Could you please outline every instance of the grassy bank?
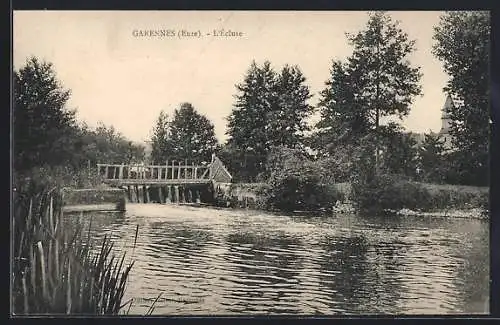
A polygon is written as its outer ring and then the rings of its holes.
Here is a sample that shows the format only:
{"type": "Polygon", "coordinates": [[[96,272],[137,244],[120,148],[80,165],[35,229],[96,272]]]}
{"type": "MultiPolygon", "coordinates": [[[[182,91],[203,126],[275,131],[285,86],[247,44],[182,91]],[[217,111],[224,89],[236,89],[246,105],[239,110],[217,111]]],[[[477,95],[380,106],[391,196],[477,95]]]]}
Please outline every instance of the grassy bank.
{"type": "Polygon", "coordinates": [[[89,315],[118,314],[124,306],[122,300],[128,276],[133,264],[125,264],[125,253],[120,258],[112,254],[113,243],[106,237],[99,247],[93,247],[90,238],[90,229],[83,229],[80,224],[73,225],[63,222],[61,192],[54,190],[29,196],[18,193],[14,193],[13,244],[14,261],[12,272],[12,280],[13,314],[18,315],[59,314],[85,314],[89,315]]]}
{"type": "Polygon", "coordinates": [[[489,189],[483,187],[461,186],[419,183],[406,180],[394,175],[381,175],[373,178],[369,183],[352,183],[352,194],[351,198],[358,210],[374,212],[389,211],[397,211],[404,209],[420,212],[437,212],[445,210],[460,210],[481,209],[485,215],[489,210],[489,189]]]}
{"type": "MultiPolygon", "coordinates": [[[[364,211],[371,212],[398,211],[403,210],[415,213],[444,213],[448,211],[482,211],[484,216],[489,210],[489,188],[485,187],[462,186],[422,183],[407,181],[397,177],[389,176],[383,176],[369,184],[360,184],[340,183],[329,185],[337,195],[331,197],[338,201],[329,201],[330,205],[335,206],[334,211],[338,212],[349,211],[364,211]]],[[[270,200],[269,184],[263,183],[237,183],[231,185],[225,194],[225,198],[230,201],[232,207],[244,207],[247,202],[251,208],[270,210],[265,201],[270,200]]],[[[271,200],[282,200],[283,196],[272,196],[271,200]]],[[[284,205],[290,201],[283,201],[284,205]]],[[[288,194],[288,199],[292,198],[288,194]]]]}

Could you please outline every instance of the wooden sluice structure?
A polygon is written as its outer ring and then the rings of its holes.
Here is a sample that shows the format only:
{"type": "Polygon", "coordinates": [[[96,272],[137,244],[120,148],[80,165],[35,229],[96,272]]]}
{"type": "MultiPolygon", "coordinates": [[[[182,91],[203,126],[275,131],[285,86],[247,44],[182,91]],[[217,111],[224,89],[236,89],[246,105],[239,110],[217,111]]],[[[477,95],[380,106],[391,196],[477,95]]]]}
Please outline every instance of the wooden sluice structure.
{"type": "Polygon", "coordinates": [[[126,189],[129,202],[136,203],[147,203],[151,202],[164,203],[199,203],[213,199],[213,189],[217,188],[217,183],[227,183],[231,182],[232,177],[218,157],[212,154],[212,161],[206,165],[190,165],[187,161],[181,162],[172,161],[168,162],[164,165],[147,165],[133,164],[129,165],[121,164],[97,164],[98,173],[103,177],[105,183],[115,187],[126,189]],[[211,196],[206,193],[212,193],[211,196]]]}

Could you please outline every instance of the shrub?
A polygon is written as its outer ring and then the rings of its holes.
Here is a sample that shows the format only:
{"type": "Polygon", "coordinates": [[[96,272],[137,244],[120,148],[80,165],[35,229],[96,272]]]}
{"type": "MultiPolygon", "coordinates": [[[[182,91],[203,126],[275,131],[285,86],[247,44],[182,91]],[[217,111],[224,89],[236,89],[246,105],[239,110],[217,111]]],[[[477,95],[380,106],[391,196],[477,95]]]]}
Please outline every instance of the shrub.
{"type": "Polygon", "coordinates": [[[424,210],[429,208],[431,200],[429,192],[423,187],[418,184],[403,179],[396,175],[379,175],[374,177],[368,182],[354,182],[352,188],[354,202],[360,210],[365,211],[378,212],[388,210],[398,210],[404,208],[415,210],[424,210]]]}
{"type": "Polygon", "coordinates": [[[293,155],[293,149],[280,148],[272,154],[269,161],[273,162],[268,168],[270,175],[266,182],[266,187],[262,189],[263,205],[268,209],[285,211],[289,212],[297,210],[310,211],[331,210],[338,199],[340,199],[340,194],[334,185],[327,183],[326,173],[319,163],[311,161],[302,155],[293,155]]]}
{"type": "Polygon", "coordinates": [[[484,210],[488,210],[489,200],[488,192],[477,188],[453,186],[419,183],[410,181],[398,175],[379,175],[372,178],[371,181],[363,182],[358,181],[352,183],[353,199],[359,210],[370,211],[399,210],[404,208],[416,211],[425,211],[455,209],[480,208],[484,210]]]}

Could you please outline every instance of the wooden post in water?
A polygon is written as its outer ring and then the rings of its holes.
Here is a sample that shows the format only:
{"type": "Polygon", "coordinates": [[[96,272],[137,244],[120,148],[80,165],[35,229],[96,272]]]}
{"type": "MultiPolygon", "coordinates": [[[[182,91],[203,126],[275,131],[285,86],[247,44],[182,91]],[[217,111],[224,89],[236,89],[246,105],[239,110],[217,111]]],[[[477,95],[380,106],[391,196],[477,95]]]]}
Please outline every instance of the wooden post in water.
{"type": "Polygon", "coordinates": [[[138,203],[144,203],[144,199],[143,186],[138,186],[138,203]]]}
{"type": "Polygon", "coordinates": [[[174,198],[175,196],[174,201],[175,203],[179,203],[179,189],[177,185],[175,185],[174,188],[174,198]]]}
{"type": "Polygon", "coordinates": [[[196,203],[201,203],[201,198],[200,191],[198,190],[196,190],[196,203]]]}
{"type": "Polygon", "coordinates": [[[144,203],[150,203],[150,191],[151,187],[150,186],[146,186],[145,184],[144,189],[144,190],[146,194],[146,202],[144,203]]]}
{"type": "Polygon", "coordinates": [[[193,201],[193,197],[192,190],[190,189],[188,189],[188,193],[187,198],[188,203],[192,203],[193,201]]]}
{"type": "Polygon", "coordinates": [[[163,186],[159,186],[158,189],[159,203],[163,204],[164,202],[162,187],[163,186]]]}
{"type": "Polygon", "coordinates": [[[132,202],[132,199],[130,186],[127,186],[127,193],[129,202],[132,202]]]}
{"type": "Polygon", "coordinates": [[[172,195],[171,186],[169,185],[167,186],[166,187],[166,200],[165,198],[166,203],[172,203],[172,195]]]}
{"type": "Polygon", "coordinates": [[[115,165],[113,168],[114,172],[113,179],[117,179],[118,175],[117,176],[118,172],[118,169],[115,165]]]}

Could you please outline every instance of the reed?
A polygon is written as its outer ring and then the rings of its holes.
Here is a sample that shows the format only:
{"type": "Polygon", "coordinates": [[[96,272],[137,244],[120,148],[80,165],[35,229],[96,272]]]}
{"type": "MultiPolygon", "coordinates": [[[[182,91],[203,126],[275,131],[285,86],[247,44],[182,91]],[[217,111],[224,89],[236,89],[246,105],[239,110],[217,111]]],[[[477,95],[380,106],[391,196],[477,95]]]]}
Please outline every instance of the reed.
{"type": "Polygon", "coordinates": [[[84,231],[82,224],[71,225],[63,220],[61,194],[54,189],[49,191],[29,196],[16,196],[15,203],[13,242],[14,248],[13,279],[13,313],[17,315],[27,314],[31,315],[50,314],[102,315],[106,314],[117,315],[124,306],[122,302],[126,284],[133,262],[125,263],[125,253],[119,258],[112,254],[113,244],[106,235],[99,247],[93,247],[90,238],[90,223],[88,232],[84,231]]]}

